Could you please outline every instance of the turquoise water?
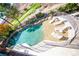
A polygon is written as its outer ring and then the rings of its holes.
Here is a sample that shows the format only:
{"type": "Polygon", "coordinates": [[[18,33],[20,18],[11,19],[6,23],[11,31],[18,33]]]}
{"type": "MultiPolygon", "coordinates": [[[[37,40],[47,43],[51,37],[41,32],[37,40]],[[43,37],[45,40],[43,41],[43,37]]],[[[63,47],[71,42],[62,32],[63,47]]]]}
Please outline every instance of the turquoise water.
{"type": "MultiPolygon", "coordinates": [[[[35,45],[36,44],[37,44],[42,41],[44,36],[43,35],[43,26],[39,25],[35,25],[37,26],[32,26],[26,29],[26,28],[19,32],[15,35],[13,37],[9,43],[13,45],[21,44],[26,43],[31,46],[35,45]]],[[[5,55],[3,56],[7,55],[5,54],[0,53],[0,56],[5,55]]]]}
{"type": "Polygon", "coordinates": [[[32,26],[27,29],[23,30],[22,32],[18,33],[16,37],[13,37],[17,40],[16,44],[19,44],[26,43],[31,46],[36,44],[42,41],[43,39],[43,29],[42,31],[43,27],[44,26],[38,25],[34,26],[32,26]]]}

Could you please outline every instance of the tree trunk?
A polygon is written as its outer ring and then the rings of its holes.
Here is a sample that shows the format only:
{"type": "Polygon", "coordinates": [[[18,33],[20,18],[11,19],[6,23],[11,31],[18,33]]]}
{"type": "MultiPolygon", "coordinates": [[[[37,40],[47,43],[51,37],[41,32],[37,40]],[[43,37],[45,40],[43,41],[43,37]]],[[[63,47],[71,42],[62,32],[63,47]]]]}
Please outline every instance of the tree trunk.
{"type": "Polygon", "coordinates": [[[12,24],[8,21],[7,20],[2,18],[4,20],[8,23],[13,26],[13,24],[12,24]]]}
{"type": "Polygon", "coordinates": [[[22,24],[20,22],[17,18],[15,18],[19,23],[22,28],[23,28],[22,24]]]}

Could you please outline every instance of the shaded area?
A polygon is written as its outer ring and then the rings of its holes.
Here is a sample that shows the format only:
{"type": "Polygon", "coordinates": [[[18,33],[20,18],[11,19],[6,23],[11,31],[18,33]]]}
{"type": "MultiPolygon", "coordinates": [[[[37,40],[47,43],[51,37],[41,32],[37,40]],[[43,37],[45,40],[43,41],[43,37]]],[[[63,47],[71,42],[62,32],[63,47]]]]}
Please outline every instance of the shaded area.
{"type": "Polygon", "coordinates": [[[11,36],[13,37],[9,40],[7,48],[8,47],[10,47],[15,45],[21,34],[21,32],[17,32],[14,36],[11,36]],[[19,34],[18,35],[18,33],[19,33],[19,34]]]}
{"type": "Polygon", "coordinates": [[[37,24],[39,25],[29,27],[27,30],[27,32],[33,32],[37,30],[41,27],[41,24],[37,24]]]}

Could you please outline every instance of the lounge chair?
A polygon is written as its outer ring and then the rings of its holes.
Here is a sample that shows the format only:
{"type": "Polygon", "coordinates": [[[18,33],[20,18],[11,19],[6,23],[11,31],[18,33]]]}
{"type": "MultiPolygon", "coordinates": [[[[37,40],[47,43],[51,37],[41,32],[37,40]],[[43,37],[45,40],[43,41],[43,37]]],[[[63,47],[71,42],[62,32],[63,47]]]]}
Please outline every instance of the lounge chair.
{"type": "Polygon", "coordinates": [[[59,21],[61,21],[57,18],[53,19],[55,18],[53,18],[49,23],[51,23],[59,21]]]}
{"type": "Polygon", "coordinates": [[[60,34],[53,32],[51,35],[55,38],[59,40],[63,38],[64,36],[60,34]]]}
{"type": "Polygon", "coordinates": [[[51,23],[55,20],[52,20],[48,23],[51,23]]]}
{"type": "Polygon", "coordinates": [[[64,21],[59,21],[52,24],[55,26],[59,25],[64,24],[64,21]]]}
{"type": "Polygon", "coordinates": [[[71,27],[65,26],[62,28],[55,28],[55,31],[57,31],[61,33],[65,33],[67,31],[69,31],[67,30],[71,27]]]}
{"type": "Polygon", "coordinates": [[[60,28],[62,27],[58,28],[55,28],[55,31],[59,31],[59,32],[63,33],[67,31],[69,30],[67,29],[71,29],[71,27],[69,23],[67,22],[66,22],[64,27],[60,28]]]}

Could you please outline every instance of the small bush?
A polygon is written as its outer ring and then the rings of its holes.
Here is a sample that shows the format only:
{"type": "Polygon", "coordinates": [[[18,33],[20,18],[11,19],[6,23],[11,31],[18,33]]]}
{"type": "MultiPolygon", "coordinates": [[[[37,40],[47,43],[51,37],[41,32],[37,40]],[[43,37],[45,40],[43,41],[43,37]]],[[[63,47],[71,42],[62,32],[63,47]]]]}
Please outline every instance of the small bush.
{"type": "Polygon", "coordinates": [[[58,11],[62,12],[71,13],[77,11],[79,11],[79,8],[78,3],[70,3],[66,4],[66,5],[59,8],[58,7],[58,11]]]}
{"type": "Polygon", "coordinates": [[[10,31],[12,31],[11,27],[7,24],[0,24],[0,40],[1,40],[8,37],[10,33],[10,31]]]}
{"type": "Polygon", "coordinates": [[[45,14],[43,13],[38,13],[40,14],[36,14],[37,19],[38,18],[40,18],[44,17],[45,14]]]}

